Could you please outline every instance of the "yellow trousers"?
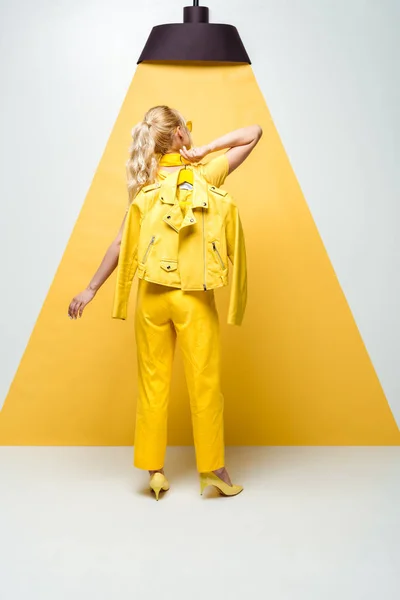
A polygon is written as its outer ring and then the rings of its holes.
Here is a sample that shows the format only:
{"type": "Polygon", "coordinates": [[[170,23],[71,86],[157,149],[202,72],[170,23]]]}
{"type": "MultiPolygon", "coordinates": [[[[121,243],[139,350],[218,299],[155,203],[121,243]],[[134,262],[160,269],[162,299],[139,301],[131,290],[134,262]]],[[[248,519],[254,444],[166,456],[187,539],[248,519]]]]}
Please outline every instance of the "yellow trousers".
{"type": "Polygon", "coordinates": [[[215,470],[224,466],[224,425],[223,420],[224,398],[220,389],[220,347],[219,322],[213,290],[188,292],[139,279],[135,316],[135,324],[138,364],[138,392],[134,446],[134,465],[140,469],[154,470],[163,468],[167,442],[167,424],[169,393],[176,338],[181,348],[189,394],[197,470],[201,472],[215,470]]]}

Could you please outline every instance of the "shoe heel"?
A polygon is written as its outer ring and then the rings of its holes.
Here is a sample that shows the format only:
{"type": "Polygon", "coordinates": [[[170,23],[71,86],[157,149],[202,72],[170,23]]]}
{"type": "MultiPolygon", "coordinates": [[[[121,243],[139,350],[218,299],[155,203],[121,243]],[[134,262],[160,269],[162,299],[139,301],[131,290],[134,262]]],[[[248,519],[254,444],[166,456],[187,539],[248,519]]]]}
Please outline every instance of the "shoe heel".
{"type": "Polygon", "coordinates": [[[202,477],[200,477],[200,495],[202,495],[204,491],[204,490],[209,484],[206,478],[202,477]]]}
{"type": "Polygon", "coordinates": [[[157,502],[159,498],[159,494],[161,490],[167,491],[169,488],[169,484],[165,476],[163,475],[162,477],[158,476],[158,473],[157,473],[151,477],[150,484],[150,489],[154,491],[157,502]]]}

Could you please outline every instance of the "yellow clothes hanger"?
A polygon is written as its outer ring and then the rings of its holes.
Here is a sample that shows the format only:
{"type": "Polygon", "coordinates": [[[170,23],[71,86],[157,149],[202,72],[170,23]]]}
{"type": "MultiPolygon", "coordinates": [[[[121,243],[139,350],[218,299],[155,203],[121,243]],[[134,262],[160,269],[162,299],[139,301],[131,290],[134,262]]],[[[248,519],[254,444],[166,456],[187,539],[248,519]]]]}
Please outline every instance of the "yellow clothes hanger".
{"type": "MultiPolygon", "coordinates": [[[[184,168],[180,169],[177,180],[177,186],[183,183],[187,182],[193,186],[194,182],[193,171],[185,167],[191,162],[186,159],[178,152],[163,154],[159,162],[159,166],[179,166],[184,165],[184,168]]],[[[190,198],[187,200],[179,199],[179,204],[183,209],[189,207],[192,203],[190,198]]]]}
{"type": "Polygon", "coordinates": [[[185,182],[189,183],[193,186],[193,174],[192,170],[186,168],[186,165],[185,168],[182,168],[179,173],[177,181],[177,185],[181,185],[180,184],[185,182]]]}

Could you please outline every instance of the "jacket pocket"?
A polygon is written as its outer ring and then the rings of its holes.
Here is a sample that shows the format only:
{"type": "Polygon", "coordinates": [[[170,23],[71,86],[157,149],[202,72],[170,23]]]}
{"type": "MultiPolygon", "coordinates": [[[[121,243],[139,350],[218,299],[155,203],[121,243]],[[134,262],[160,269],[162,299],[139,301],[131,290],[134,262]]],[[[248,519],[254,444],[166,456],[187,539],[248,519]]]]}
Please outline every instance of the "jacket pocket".
{"type": "Polygon", "coordinates": [[[168,260],[169,259],[164,259],[160,261],[160,267],[166,271],[173,271],[177,270],[177,260],[172,260],[174,259],[168,260]]]}
{"type": "Polygon", "coordinates": [[[214,254],[215,254],[216,258],[220,264],[221,268],[224,270],[226,268],[217,245],[216,241],[212,241],[214,242],[211,242],[214,254]]]}
{"type": "Polygon", "coordinates": [[[145,253],[142,259],[142,264],[145,264],[152,246],[153,245],[155,240],[155,236],[153,235],[148,245],[145,253]]]}

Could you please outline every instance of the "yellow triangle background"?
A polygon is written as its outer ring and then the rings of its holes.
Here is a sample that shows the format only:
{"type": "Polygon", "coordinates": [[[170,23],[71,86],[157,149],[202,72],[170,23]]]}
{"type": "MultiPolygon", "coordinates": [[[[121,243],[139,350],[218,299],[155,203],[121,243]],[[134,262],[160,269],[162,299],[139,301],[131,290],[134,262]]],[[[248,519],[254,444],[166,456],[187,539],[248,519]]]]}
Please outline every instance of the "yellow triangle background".
{"type": "MultiPolygon", "coordinates": [[[[246,239],[249,275],[249,303],[242,328],[226,325],[229,289],[215,292],[220,313],[223,359],[223,387],[225,399],[226,443],[236,445],[399,445],[400,433],[351,312],[256,81],[250,65],[139,64],[58,268],[29,340],[0,415],[0,445],[133,445],[137,386],[135,340],[133,317],[137,280],[132,288],[127,321],[111,319],[115,271],[84,311],[82,319],[72,322],[66,314],[71,298],[87,285],[120,226],[127,203],[125,172],[131,129],[151,105],[166,104],[178,108],[193,124],[194,144],[201,144],[238,127],[259,122],[265,134],[247,161],[226,179],[225,186],[239,203],[246,239]]],[[[188,396],[178,348],[171,391],[168,444],[175,445],[193,444],[188,396]]]]}

